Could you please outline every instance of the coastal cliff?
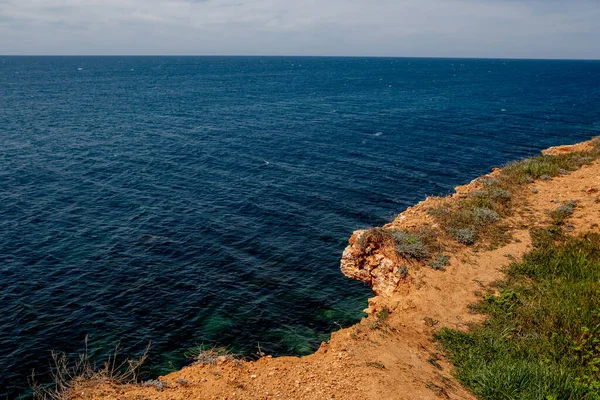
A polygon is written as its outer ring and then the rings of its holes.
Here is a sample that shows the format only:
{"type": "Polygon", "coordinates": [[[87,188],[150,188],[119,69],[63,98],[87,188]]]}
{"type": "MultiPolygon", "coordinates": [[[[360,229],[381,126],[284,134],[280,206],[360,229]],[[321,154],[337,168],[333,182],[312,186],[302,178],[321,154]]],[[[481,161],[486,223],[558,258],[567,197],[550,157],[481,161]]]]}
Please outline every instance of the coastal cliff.
{"type": "Polygon", "coordinates": [[[455,399],[475,398],[453,377],[453,367],[430,338],[443,327],[467,331],[470,324],[481,321],[482,316],[470,312],[468,306],[477,301],[493,282],[504,278],[503,267],[520,258],[532,248],[530,233],[533,228],[551,223],[551,210],[566,202],[574,205],[569,224],[570,234],[593,231],[599,232],[600,214],[600,142],[596,139],[576,145],[549,148],[537,162],[520,161],[492,172],[456,189],[453,195],[446,197],[431,197],[405,211],[384,227],[355,231],[343,253],[340,267],[345,276],[363,281],[371,286],[376,296],[369,300],[366,318],[354,326],[333,333],[329,342],[324,342],[316,353],[305,357],[262,357],[255,361],[235,360],[232,356],[220,354],[145,384],[119,384],[104,376],[77,382],[69,389],[68,397],[75,399],[293,399],[434,399],[440,397],[455,399]]]}

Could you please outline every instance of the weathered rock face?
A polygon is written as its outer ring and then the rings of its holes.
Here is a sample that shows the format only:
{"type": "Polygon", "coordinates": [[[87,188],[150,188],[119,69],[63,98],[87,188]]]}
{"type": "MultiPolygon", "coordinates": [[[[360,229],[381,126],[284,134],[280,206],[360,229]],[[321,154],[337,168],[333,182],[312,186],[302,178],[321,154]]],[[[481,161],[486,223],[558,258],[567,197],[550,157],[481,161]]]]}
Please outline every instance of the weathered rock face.
{"type": "Polygon", "coordinates": [[[344,250],[341,261],[340,267],[343,274],[350,278],[365,282],[371,286],[374,292],[378,295],[390,295],[395,290],[402,278],[397,261],[378,251],[378,249],[368,248],[366,251],[360,248],[357,243],[366,230],[354,231],[349,246],[344,250]]]}

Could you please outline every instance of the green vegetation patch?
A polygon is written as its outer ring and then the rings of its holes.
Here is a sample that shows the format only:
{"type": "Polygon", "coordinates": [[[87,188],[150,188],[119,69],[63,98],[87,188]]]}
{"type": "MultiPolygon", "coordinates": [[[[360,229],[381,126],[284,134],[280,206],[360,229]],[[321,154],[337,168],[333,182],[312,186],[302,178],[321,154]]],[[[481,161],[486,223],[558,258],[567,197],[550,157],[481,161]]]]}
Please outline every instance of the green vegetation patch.
{"type": "Polygon", "coordinates": [[[500,244],[505,241],[503,234],[506,229],[499,223],[503,216],[511,215],[513,194],[506,187],[501,179],[487,177],[482,179],[483,189],[472,192],[468,197],[453,204],[447,203],[441,207],[430,211],[442,229],[452,238],[458,242],[467,245],[473,245],[483,238],[487,238],[491,242],[500,244]]]}
{"type": "MultiPolygon", "coordinates": [[[[505,166],[496,177],[484,177],[480,179],[481,189],[470,193],[469,197],[453,203],[448,202],[439,208],[430,211],[444,232],[458,242],[467,245],[473,245],[484,240],[494,247],[508,242],[507,229],[502,223],[502,218],[512,214],[514,200],[522,194],[520,185],[533,182],[538,179],[547,180],[559,175],[565,174],[593,161],[600,156],[600,139],[595,139],[594,147],[592,151],[550,156],[543,155],[514,162],[505,166]]],[[[562,221],[573,213],[566,203],[563,208],[551,215],[556,221],[562,221]]]]}
{"type": "Polygon", "coordinates": [[[547,155],[542,155],[511,163],[503,168],[500,179],[511,184],[519,184],[531,182],[536,179],[548,179],[578,169],[582,166],[590,163],[600,156],[600,139],[596,138],[594,141],[594,147],[591,151],[585,152],[571,153],[551,156],[547,155]]]}
{"type": "Polygon", "coordinates": [[[421,238],[417,234],[406,231],[396,231],[392,233],[396,247],[396,251],[402,256],[406,258],[413,258],[419,260],[425,259],[429,257],[430,253],[427,247],[421,238]]]}
{"type": "Polygon", "coordinates": [[[469,333],[443,328],[436,336],[456,367],[456,376],[481,399],[600,399],[600,284],[600,234],[592,233],[573,238],[563,236],[558,225],[531,233],[536,247],[519,263],[514,263],[509,267],[507,280],[498,286],[499,294],[487,296],[473,308],[489,317],[485,323],[473,327],[469,333]]]}

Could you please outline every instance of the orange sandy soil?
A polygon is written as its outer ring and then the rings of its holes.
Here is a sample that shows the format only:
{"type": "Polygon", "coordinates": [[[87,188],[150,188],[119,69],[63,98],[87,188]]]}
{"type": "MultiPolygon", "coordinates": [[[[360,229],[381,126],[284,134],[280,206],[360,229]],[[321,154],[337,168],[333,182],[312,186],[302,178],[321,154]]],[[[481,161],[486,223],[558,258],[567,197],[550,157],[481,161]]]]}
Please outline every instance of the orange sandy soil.
{"type": "MultiPolygon", "coordinates": [[[[536,225],[545,225],[551,223],[547,213],[565,201],[575,200],[578,206],[569,222],[576,232],[599,231],[600,213],[600,159],[576,171],[547,181],[539,181],[523,186],[513,215],[508,222],[511,227],[512,241],[499,249],[485,250],[453,244],[451,262],[445,271],[437,271],[425,266],[411,265],[408,278],[399,283],[393,291],[374,289],[380,295],[369,300],[368,317],[352,327],[335,332],[328,343],[323,343],[317,353],[304,357],[264,357],[256,361],[235,362],[222,359],[214,365],[193,365],[158,379],[164,384],[161,391],[154,386],[130,385],[117,385],[105,382],[89,382],[73,390],[72,399],[353,399],[474,399],[453,377],[452,367],[436,347],[431,335],[441,327],[464,329],[482,317],[469,313],[468,305],[475,302],[489,284],[503,278],[502,268],[513,259],[519,260],[531,247],[529,229],[536,225]],[[378,322],[376,311],[385,306],[391,310],[388,319],[378,322]],[[535,195],[531,188],[538,188],[535,195]]],[[[389,226],[418,226],[432,218],[425,210],[440,199],[430,198],[401,214],[389,226]]],[[[585,149],[585,144],[554,148],[545,151],[554,154],[585,149]]],[[[469,185],[457,188],[457,193],[451,198],[459,198],[477,187],[477,179],[469,185]]]]}

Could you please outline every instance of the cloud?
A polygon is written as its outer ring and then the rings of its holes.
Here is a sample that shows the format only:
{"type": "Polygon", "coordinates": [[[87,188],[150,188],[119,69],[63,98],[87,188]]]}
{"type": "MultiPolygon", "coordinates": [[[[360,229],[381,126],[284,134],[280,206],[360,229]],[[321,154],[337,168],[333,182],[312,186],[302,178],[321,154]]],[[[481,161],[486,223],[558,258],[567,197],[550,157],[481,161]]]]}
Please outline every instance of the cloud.
{"type": "Polygon", "coordinates": [[[0,0],[0,53],[7,54],[288,54],[313,55],[447,56],[600,58],[595,38],[600,37],[600,8],[596,2],[584,0],[565,2],[553,0],[312,0],[0,0]]]}

